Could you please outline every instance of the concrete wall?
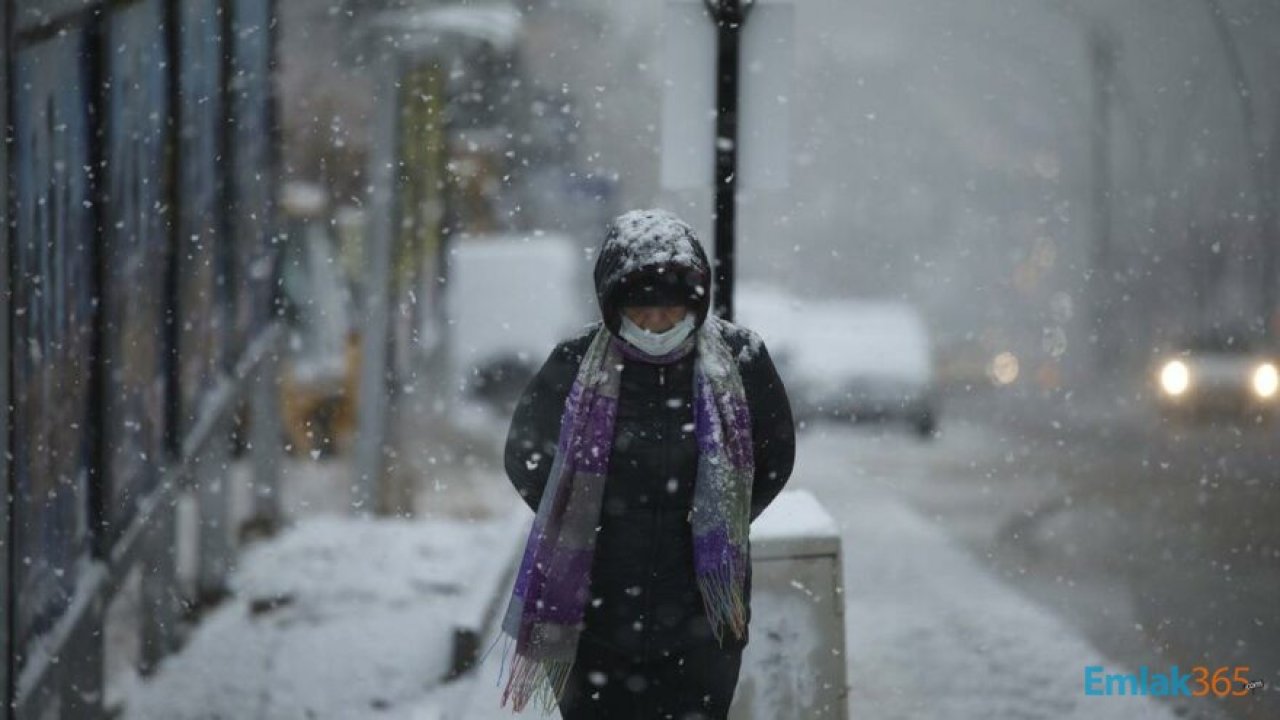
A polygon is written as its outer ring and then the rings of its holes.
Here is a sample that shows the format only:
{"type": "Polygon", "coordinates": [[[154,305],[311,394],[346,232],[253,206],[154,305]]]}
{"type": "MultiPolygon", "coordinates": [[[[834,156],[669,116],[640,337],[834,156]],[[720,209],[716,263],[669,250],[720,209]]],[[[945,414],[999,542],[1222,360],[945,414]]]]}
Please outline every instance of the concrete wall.
{"type": "Polygon", "coordinates": [[[785,491],[752,526],[753,579],[750,636],[731,713],[733,720],[773,720],[786,717],[843,720],[848,716],[847,662],[840,538],[836,524],[808,491],[785,491]]]}

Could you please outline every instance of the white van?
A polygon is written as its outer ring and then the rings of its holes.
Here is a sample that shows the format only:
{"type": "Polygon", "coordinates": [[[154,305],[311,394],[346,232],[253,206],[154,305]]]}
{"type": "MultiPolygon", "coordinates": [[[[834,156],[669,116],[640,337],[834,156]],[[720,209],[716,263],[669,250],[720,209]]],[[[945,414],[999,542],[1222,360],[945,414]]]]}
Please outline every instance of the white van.
{"type": "Polygon", "coordinates": [[[445,308],[450,335],[448,355],[450,377],[457,379],[457,389],[466,396],[504,407],[514,401],[558,341],[570,337],[599,315],[590,274],[590,263],[582,245],[568,235],[535,231],[531,233],[458,237],[449,251],[445,308]]]}
{"type": "Polygon", "coordinates": [[[922,437],[932,437],[937,424],[938,406],[932,349],[926,325],[914,306],[894,300],[830,298],[800,299],[776,287],[758,283],[742,283],[736,303],[741,323],[761,334],[786,384],[796,417],[830,417],[857,421],[904,420],[922,437]]]}

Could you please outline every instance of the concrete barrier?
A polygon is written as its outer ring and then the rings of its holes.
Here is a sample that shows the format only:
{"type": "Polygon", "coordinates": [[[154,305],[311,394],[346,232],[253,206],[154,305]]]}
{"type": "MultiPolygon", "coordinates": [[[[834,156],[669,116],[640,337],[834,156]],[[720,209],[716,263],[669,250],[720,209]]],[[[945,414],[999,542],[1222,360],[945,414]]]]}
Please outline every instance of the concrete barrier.
{"type": "Polygon", "coordinates": [[[478,566],[467,591],[475,600],[461,604],[462,611],[453,618],[453,647],[449,673],[444,680],[455,680],[477,665],[484,650],[482,646],[484,638],[496,636],[519,567],[533,517],[522,503],[512,509],[507,522],[503,523],[504,533],[500,542],[495,545],[493,554],[484,565],[478,566]]]}
{"type": "Polygon", "coordinates": [[[751,531],[753,579],[750,636],[730,717],[734,720],[781,720],[789,718],[844,720],[848,717],[848,695],[841,543],[837,524],[808,491],[786,491],[753,523],[751,531]]]}

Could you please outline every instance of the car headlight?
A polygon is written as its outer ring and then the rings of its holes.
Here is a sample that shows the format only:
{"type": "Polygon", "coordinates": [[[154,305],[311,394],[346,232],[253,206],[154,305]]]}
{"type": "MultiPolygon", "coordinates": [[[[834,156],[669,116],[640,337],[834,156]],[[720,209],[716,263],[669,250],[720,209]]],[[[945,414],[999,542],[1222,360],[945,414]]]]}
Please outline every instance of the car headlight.
{"type": "Polygon", "coordinates": [[[1171,396],[1179,396],[1186,392],[1190,384],[1190,370],[1186,363],[1180,360],[1171,360],[1162,367],[1159,376],[1160,385],[1164,392],[1171,396]]]}
{"type": "Polygon", "coordinates": [[[1252,377],[1252,389],[1258,397],[1265,399],[1272,398],[1280,387],[1280,374],[1274,364],[1268,362],[1261,364],[1255,368],[1252,377]]]}
{"type": "Polygon", "coordinates": [[[1017,378],[1019,374],[1019,362],[1017,357],[1014,353],[1005,351],[998,354],[991,360],[988,366],[988,375],[995,384],[1004,386],[1012,384],[1017,378]]]}

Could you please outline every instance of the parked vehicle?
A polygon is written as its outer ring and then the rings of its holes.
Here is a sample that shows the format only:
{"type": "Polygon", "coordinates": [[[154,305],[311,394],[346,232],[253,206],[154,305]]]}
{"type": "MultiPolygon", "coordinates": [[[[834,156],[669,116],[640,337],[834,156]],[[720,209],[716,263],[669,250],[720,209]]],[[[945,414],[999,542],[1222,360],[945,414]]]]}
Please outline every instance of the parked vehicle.
{"type": "Polygon", "coordinates": [[[501,408],[512,404],[556,343],[590,323],[597,310],[586,262],[579,244],[564,234],[535,232],[528,234],[461,237],[449,251],[449,277],[446,295],[446,313],[449,320],[449,372],[464,395],[501,408]]]}
{"type": "Polygon", "coordinates": [[[802,300],[774,287],[743,283],[736,301],[741,322],[761,334],[785,379],[796,417],[827,417],[863,421],[906,421],[921,437],[931,437],[937,426],[938,406],[930,339],[924,321],[912,306],[898,301],[839,299],[802,300]]]}

